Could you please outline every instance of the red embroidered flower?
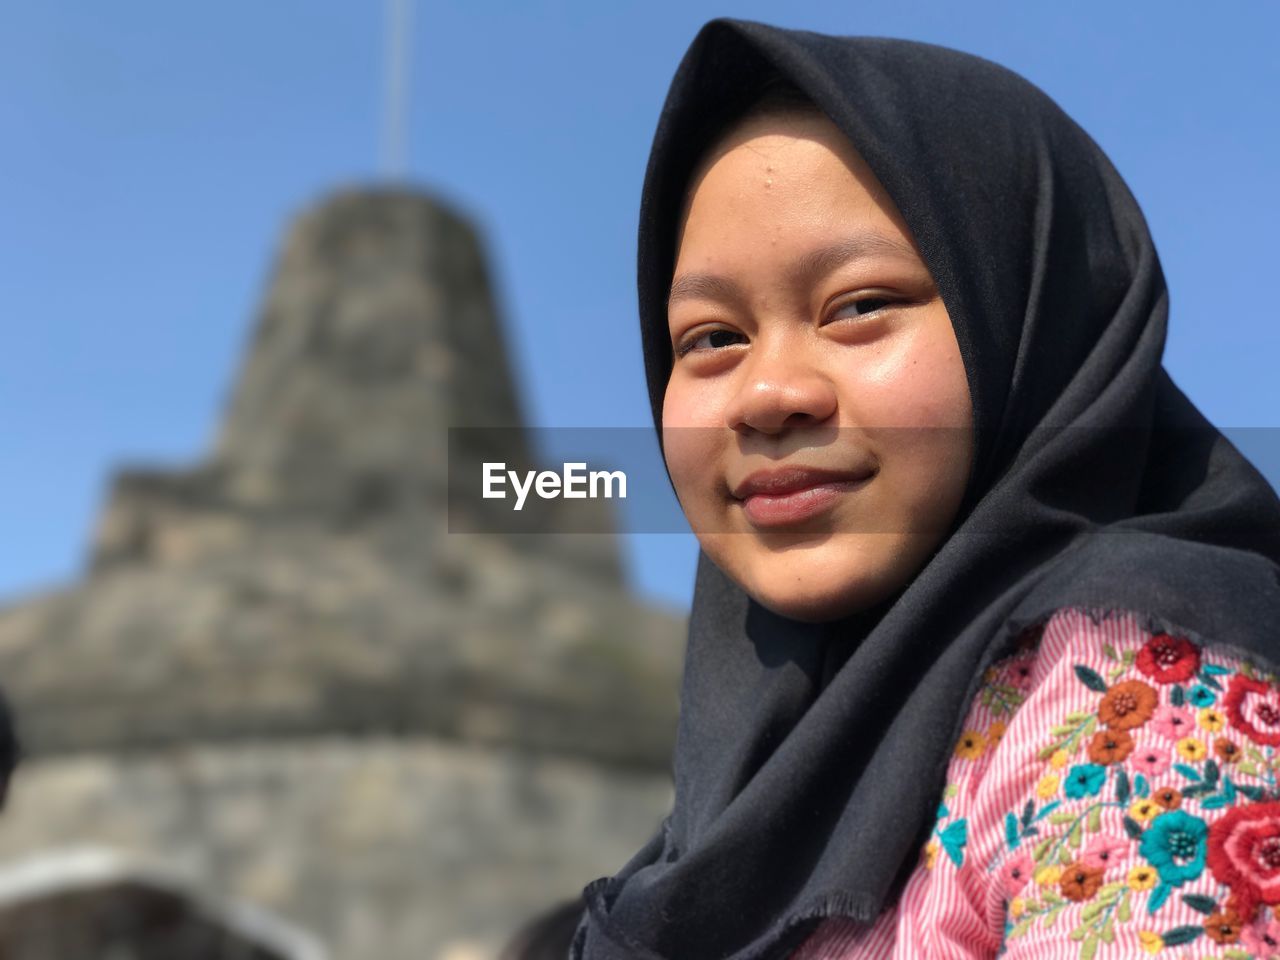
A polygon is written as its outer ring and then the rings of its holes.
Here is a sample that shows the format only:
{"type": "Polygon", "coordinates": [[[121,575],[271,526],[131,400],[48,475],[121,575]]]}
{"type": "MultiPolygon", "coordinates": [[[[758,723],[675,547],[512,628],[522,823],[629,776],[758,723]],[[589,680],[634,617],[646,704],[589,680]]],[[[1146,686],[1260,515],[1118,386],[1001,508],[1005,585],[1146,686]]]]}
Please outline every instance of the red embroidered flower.
{"type": "Polygon", "coordinates": [[[1059,885],[1061,894],[1069,900],[1078,902],[1087,900],[1094,896],[1102,884],[1104,873],[1102,868],[1090,866],[1080,861],[1076,861],[1063,868],[1059,885]]]}
{"type": "Polygon", "coordinates": [[[1166,684],[1182,682],[1194,677],[1200,666],[1200,649],[1184,638],[1161,633],[1152,636],[1138,653],[1135,662],[1139,670],[1159,683],[1166,684]]]}
{"type": "Polygon", "coordinates": [[[1222,704],[1231,725],[1244,733],[1256,742],[1280,747],[1280,693],[1269,683],[1237,673],[1232,678],[1222,704]]]}
{"type": "Polygon", "coordinates": [[[1125,730],[1105,730],[1097,733],[1090,743],[1088,753],[1090,760],[1094,763],[1104,765],[1123,762],[1134,749],[1134,744],[1130,735],[1125,730]]]}
{"type": "Polygon", "coordinates": [[[1238,761],[1240,757],[1241,751],[1240,747],[1228,738],[1224,737],[1219,737],[1215,742],[1214,746],[1215,752],[1220,760],[1224,763],[1233,763],[1238,761]]]}
{"type": "Polygon", "coordinates": [[[1141,681],[1129,680],[1110,686],[1098,706],[1098,716],[1102,724],[1114,730],[1129,730],[1145,724],[1152,716],[1159,701],[1156,689],[1141,681]]]}
{"type": "Polygon", "coordinates": [[[1205,933],[1214,941],[1221,944],[1235,943],[1240,938],[1243,925],[1237,915],[1231,909],[1213,912],[1204,922],[1205,933]]]}
{"type": "Polygon", "coordinates": [[[1154,792],[1151,799],[1164,810],[1175,810],[1180,807],[1182,796],[1181,792],[1177,789],[1172,787],[1164,787],[1154,792]]]}
{"type": "Polygon", "coordinates": [[[1242,920],[1248,922],[1252,920],[1259,905],[1263,903],[1274,906],[1280,903],[1280,802],[1272,801],[1240,805],[1231,808],[1209,827],[1207,842],[1207,862],[1214,876],[1232,890],[1230,901],[1242,920]]]}

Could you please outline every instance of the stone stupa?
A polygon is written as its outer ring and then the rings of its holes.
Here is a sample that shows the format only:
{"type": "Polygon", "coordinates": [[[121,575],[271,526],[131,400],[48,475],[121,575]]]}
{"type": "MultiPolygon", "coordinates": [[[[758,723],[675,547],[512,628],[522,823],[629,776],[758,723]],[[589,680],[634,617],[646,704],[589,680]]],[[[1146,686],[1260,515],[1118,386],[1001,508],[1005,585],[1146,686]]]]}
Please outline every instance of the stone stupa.
{"type": "MultiPolygon", "coordinates": [[[[568,515],[551,530],[510,536],[449,534],[445,510],[448,427],[491,427],[496,449],[473,452],[533,464],[480,240],[466,221],[437,200],[411,190],[343,191],[308,211],[290,229],[216,443],[206,459],[183,472],[128,468],[112,480],[83,580],[0,609],[0,685],[11,703],[23,752],[0,823],[0,954],[11,960],[79,960],[83,957],[291,960],[489,959],[523,919],[623,864],[667,812],[684,620],[629,595],[615,537],[577,531],[568,515]]],[[[609,506],[599,505],[582,530],[610,527],[609,506]]]]}

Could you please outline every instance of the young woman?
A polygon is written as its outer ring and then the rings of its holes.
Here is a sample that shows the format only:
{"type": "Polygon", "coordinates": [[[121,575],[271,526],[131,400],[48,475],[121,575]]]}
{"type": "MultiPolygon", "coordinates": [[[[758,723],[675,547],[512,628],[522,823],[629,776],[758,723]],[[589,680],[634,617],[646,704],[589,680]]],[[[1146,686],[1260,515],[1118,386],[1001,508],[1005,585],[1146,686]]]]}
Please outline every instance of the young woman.
{"type": "Polygon", "coordinates": [[[1266,481],[1197,411],[1161,367],[1168,299],[1155,249],[1135,200],[1098,146],[1041,91],[998,65],[953,50],[907,41],[829,36],[721,19],[702,28],[676,73],[658,126],[642,195],[639,244],[640,311],[648,387],[670,479],[701,545],[674,763],[675,807],[655,837],[613,876],[588,885],[572,958],[1082,958],[1152,954],[1238,957],[1280,955],[1280,685],[1272,674],[1280,654],[1280,502],[1266,481]]]}

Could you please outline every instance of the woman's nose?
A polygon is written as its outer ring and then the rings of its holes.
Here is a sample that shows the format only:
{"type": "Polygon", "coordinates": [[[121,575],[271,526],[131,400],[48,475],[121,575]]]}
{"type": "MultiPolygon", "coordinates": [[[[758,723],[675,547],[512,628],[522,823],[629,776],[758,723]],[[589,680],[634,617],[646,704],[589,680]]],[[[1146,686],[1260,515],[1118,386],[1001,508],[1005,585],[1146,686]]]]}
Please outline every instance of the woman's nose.
{"type": "Polygon", "coordinates": [[[726,425],[738,432],[754,431],[767,434],[774,434],[796,426],[823,423],[837,411],[836,392],[833,384],[800,350],[776,348],[768,353],[758,353],[748,359],[742,369],[742,378],[726,410],[726,425]]]}

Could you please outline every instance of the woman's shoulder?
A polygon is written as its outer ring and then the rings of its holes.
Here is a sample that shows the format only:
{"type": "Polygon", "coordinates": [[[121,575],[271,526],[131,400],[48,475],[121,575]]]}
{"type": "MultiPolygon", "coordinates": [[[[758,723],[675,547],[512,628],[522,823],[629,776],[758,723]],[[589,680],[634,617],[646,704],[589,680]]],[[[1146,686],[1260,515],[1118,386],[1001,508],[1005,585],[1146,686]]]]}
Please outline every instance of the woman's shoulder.
{"type": "MultiPolygon", "coordinates": [[[[1006,653],[984,673],[969,715],[980,719],[987,714],[1011,714],[1028,706],[1032,715],[1058,701],[1086,704],[1102,697],[1081,730],[1107,729],[1133,731],[1146,725],[1163,706],[1203,710],[1241,700],[1244,688],[1261,689],[1278,678],[1238,650],[1225,645],[1197,643],[1173,630],[1156,627],[1140,614],[1126,610],[1097,611],[1073,607],[1060,609],[1040,622],[1022,630],[1006,653]]],[[[1276,713],[1277,740],[1280,744],[1280,713],[1276,713]]]]}
{"type": "Polygon", "coordinates": [[[836,919],[822,926],[796,958],[945,956],[1023,960],[1083,960],[1155,955],[1182,960],[1189,946],[1196,956],[1246,960],[1280,955],[1280,752],[1280,683],[1228,647],[1197,644],[1132,612],[1062,608],[1019,632],[1010,648],[983,674],[956,742],[931,835],[901,897],[871,928],[836,919]]]}
{"type": "Polygon", "coordinates": [[[1275,775],[1280,763],[1280,688],[1277,679],[1231,649],[1195,643],[1177,633],[1154,628],[1138,613],[1063,608],[1021,635],[1015,649],[986,671],[955,747],[942,808],[922,866],[981,872],[987,880],[988,914],[1002,922],[1004,945],[1012,956],[1090,957],[1102,948],[1156,953],[1190,943],[1223,956],[1270,956],[1267,938],[1280,939],[1280,849],[1280,796],[1275,775]]]}

